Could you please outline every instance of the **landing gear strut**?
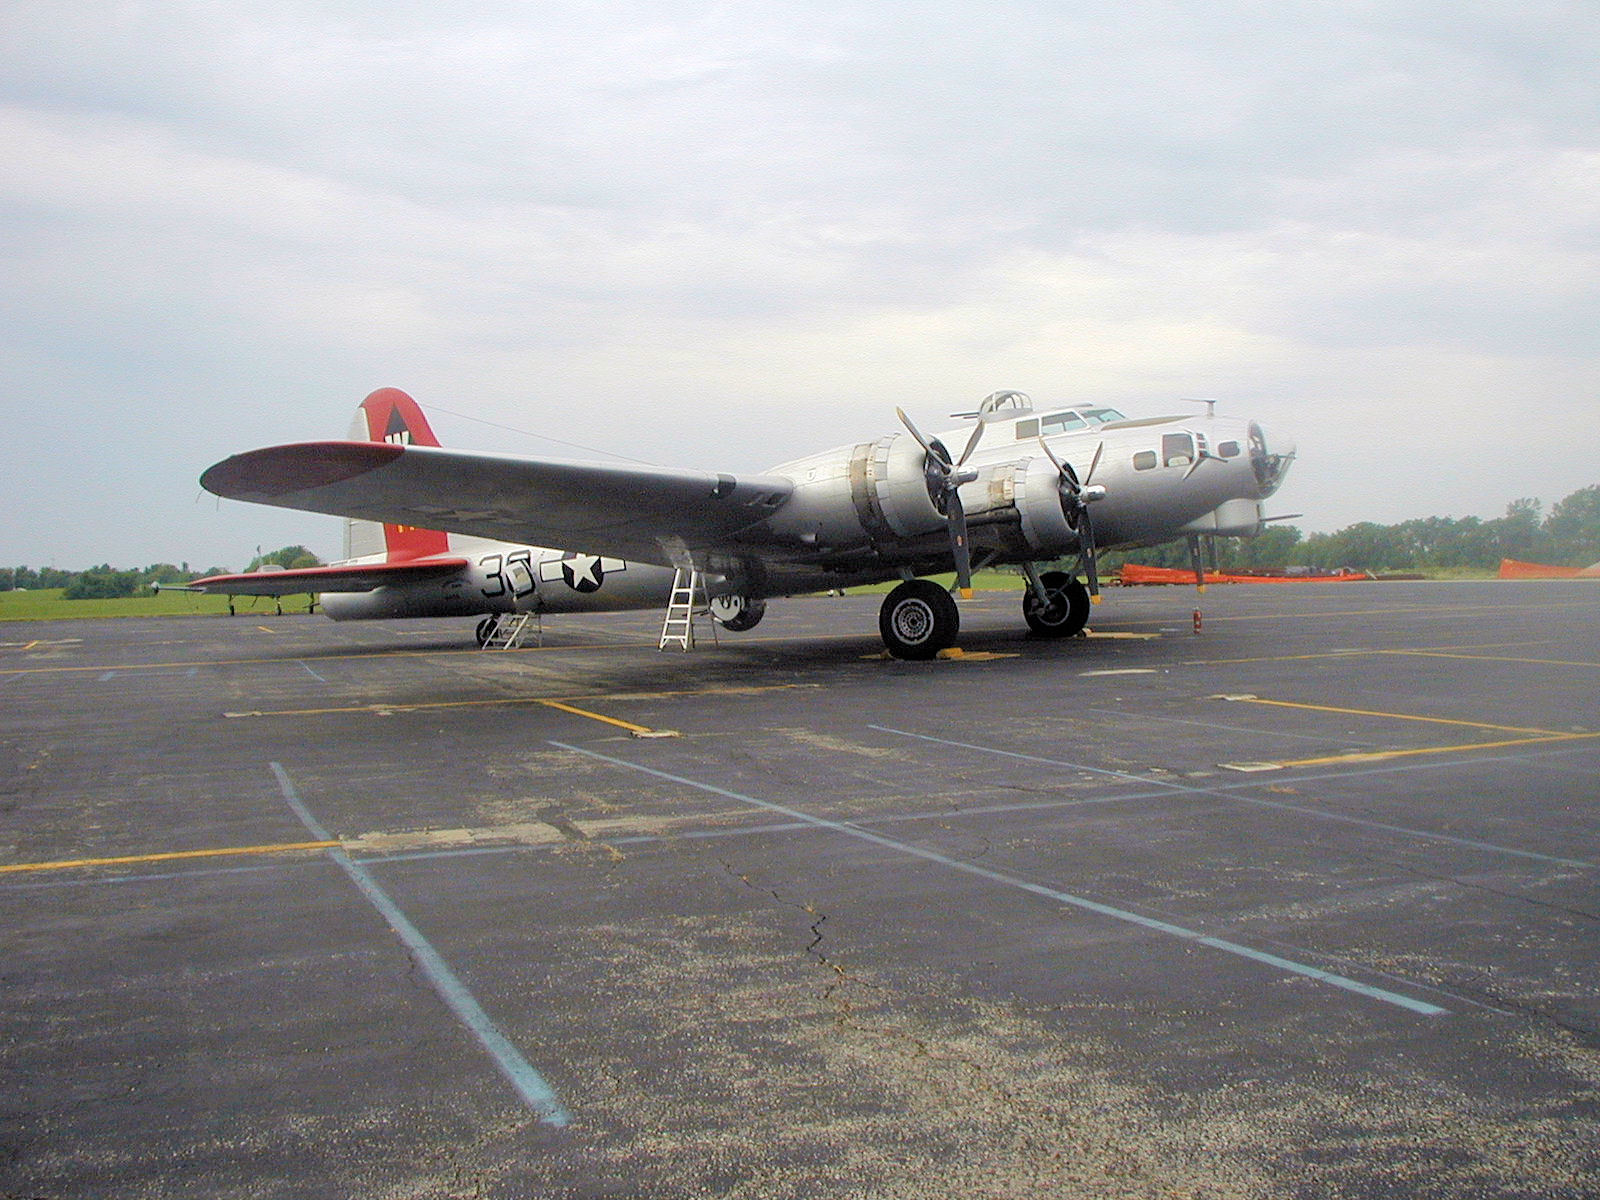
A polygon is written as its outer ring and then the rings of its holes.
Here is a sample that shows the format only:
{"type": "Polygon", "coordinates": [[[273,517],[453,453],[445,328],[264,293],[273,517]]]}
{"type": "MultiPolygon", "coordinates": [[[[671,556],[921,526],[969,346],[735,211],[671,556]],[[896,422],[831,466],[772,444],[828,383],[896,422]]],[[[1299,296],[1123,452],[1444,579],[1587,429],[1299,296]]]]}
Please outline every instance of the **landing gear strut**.
{"type": "Polygon", "coordinates": [[[1063,572],[1047,572],[1039,577],[1039,584],[1049,603],[1041,601],[1034,587],[1026,589],[1023,596],[1023,613],[1028,626],[1035,634],[1046,637],[1068,637],[1080,633],[1086,625],[1091,605],[1089,592],[1083,583],[1063,572]]]}
{"type": "Polygon", "coordinates": [[[879,625],[881,635],[890,653],[897,658],[912,660],[929,660],[955,643],[959,630],[959,613],[956,603],[947,590],[935,582],[917,579],[900,583],[885,599],[880,610],[879,625]]]}

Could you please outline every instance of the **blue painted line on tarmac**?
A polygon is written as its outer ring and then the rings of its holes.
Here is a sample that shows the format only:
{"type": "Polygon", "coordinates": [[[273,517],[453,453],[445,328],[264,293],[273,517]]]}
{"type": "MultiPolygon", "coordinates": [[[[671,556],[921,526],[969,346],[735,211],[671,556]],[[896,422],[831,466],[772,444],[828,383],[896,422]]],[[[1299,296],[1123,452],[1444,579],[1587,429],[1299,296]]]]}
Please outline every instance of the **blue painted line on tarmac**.
{"type": "Polygon", "coordinates": [[[987,868],[932,850],[875,833],[848,822],[839,821],[565,743],[551,740],[550,745],[602,762],[773,812],[805,823],[1057,902],[1251,960],[1426,1016],[1447,1015],[1448,1009],[1225,939],[1213,937],[1167,921],[1123,909],[987,868]]]}
{"type": "MultiPolygon", "coordinates": [[[[1598,865],[1589,861],[1549,855],[1492,843],[1331,812],[1311,807],[1238,794],[1236,788],[1267,786],[1263,783],[1204,787],[1152,779],[1114,770],[947,739],[878,725],[868,725],[875,731],[975,752],[1105,776],[1160,789],[1155,795],[1185,795],[1224,799],[1239,803],[1291,812],[1324,821],[1354,825],[1379,831],[1570,867],[1593,869],[1598,865]]],[[[1293,776],[1296,784],[1326,779],[1340,779],[1365,772],[1340,773],[1320,776],[1293,776]]],[[[1119,797],[1127,800],[1150,798],[1147,794],[1119,797]]]]}
{"type": "MultiPolygon", "coordinates": [[[[564,1128],[572,1118],[546,1080],[497,1028],[468,989],[433,946],[375,881],[366,868],[339,849],[327,852],[391,926],[446,1005],[476,1038],[526,1105],[546,1124],[564,1128]]],[[[313,836],[321,840],[334,840],[301,799],[283,767],[275,762],[270,765],[286,801],[313,836]]]]}
{"type": "Polygon", "coordinates": [[[98,682],[105,682],[113,679],[118,672],[114,670],[108,670],[99,676],[98,682]]]}
{"type": "Polygon", "coordinates": [[[300,666],[315,679],[325,684],[329,681],[310,667],[307,663],[302,660],[297,660],[300,666]]]}

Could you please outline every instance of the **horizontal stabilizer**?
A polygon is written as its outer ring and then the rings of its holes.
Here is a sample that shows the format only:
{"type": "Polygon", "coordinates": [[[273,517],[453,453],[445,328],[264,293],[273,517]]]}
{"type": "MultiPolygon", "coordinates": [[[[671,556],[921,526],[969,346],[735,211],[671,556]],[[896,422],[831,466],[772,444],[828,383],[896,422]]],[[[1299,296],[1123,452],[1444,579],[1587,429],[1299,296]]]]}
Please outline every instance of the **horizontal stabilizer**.
{"type": "Polygon", "coordinates": [[[434,558],[413,562],[383,562],[360,565],[338,565],[210,576],[185,584],[181,590],[213,594],[275,597],[328,592],[363,592],[391,584],[400,584],[449,575],[469,565],[466,558],[434,558]]]}

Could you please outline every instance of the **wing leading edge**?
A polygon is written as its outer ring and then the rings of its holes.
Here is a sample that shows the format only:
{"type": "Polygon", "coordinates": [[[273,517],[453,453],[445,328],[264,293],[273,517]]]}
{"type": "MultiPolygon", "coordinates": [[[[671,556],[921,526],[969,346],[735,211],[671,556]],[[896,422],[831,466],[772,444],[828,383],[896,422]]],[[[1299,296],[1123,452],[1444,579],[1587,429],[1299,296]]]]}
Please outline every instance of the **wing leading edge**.
{"type": "Polygon", "coordinates": [[[201,477],[202,486],[224,498],[478,536],[509,542],[574,549],[674,567],[700,551],[729,549],[791,496],[794,484],[783,476],[741,476],[684,470],[544,460],[412,446],[350,442],[313,442],[271,447],[233,456],[209,468],[201,477]]]}

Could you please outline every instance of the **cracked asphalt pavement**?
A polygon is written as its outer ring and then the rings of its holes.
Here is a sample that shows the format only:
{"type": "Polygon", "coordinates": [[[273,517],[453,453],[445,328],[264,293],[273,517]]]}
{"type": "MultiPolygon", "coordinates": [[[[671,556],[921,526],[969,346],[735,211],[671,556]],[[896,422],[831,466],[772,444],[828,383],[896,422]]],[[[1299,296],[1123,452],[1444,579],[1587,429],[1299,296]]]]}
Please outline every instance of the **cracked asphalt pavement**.
{"type": "Polygon", "coordinates": [[[962,659],[907,664],[880,657],[873,596],[776,601],[759,627],[688,655],[657,653],[649,613],[549,620],[539,649],[476,652],[469,621],[340,625],[305,616],[92,621],[8,628],[0,661],[0,1197],[1592,1197],[1600,1186],[1600,584],[1578,581],[1132,590],[1109,595],[1088,638],[1053,643],[1026,636],[1015,595],[985,593],[963,607],[962,659]]]}

